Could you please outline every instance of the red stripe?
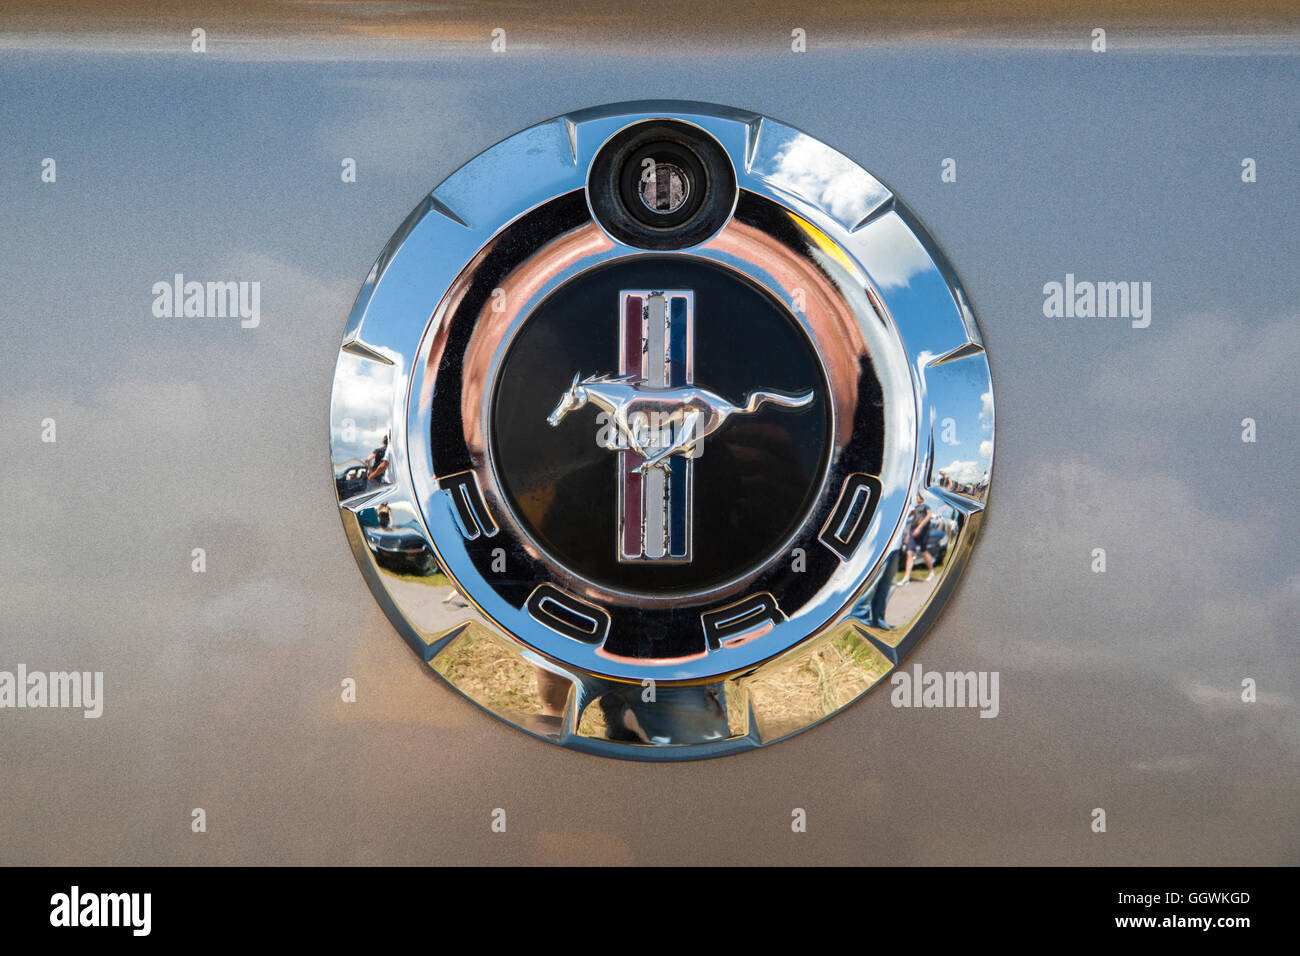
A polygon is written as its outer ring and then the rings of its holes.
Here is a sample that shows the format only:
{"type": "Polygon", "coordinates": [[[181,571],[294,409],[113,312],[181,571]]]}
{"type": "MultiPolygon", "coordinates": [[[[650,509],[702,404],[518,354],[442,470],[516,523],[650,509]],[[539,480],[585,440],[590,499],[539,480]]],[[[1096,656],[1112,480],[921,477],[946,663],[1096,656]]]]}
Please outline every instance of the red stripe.
{"type": "Polygon", "coordinates": [[[625,511],[622,546],[623,554],[629,557],[640,557],[642,553],[642,474],[632,472],[638,457],[632,452],[620,452],[619,456],[623,482],[625,511]]]}
{"type": "Polygon", "coordinates": [[[628,296],[625,303],[623,345],[623,366],[620,370],[620,374],[643,377],[642,357],[643,345],[643,299],[639,296],[628,296]]]}

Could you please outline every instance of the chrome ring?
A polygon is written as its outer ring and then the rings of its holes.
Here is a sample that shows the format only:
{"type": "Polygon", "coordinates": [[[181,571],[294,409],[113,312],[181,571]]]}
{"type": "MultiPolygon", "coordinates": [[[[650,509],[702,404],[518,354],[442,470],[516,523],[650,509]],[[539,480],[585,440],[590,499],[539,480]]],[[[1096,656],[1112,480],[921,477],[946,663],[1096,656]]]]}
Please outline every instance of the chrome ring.
{"type": "Polygon", "coordinates": [[[889,674],[934,619],[970,552],[982,516],[992,464],[993,410],[989,371],[975,317],[951,269],[913,217],[880,182],[840,154],[787,125],[725,108],[685,103],[631,103],[586,110],[534,126],[492,147],[447,179],[407,219],[376,262],[349,317],[336,372],[331,412],[331,449],[344,526],[363,573],[393,624],[427,664],[492,713],[544,739],[581,750],[640,759],[687,759],[764,746],[830,716],[889,674]],[[625,592],[565,568],[517,519],[494,466],[489,406],[505,356],[522,327],[555,292],[607,265],[660,256],[708,264],[762,290],[782,305],[817,352],[831,402],[829,451],[818,497],[788,541],[732,578],[699,591],[625,592]],[[735,168],[739,197],[723,227],[690,248],[660,253],[624,244],[595,222],[586,194],[589,169],[600,147],[621,131],[647,120],[689,123],[717,141],[735,168]],[[602,607],[616,611],[620,629],[655,628],[761,593],[776,607],[760,634],[683,659],[627,658],[548,625],[534,605],[544,587],[590,606],[597,639],[602,607]],[[942,557],[933,575],[900,600],[891,595],[897,556],[917,494],[943,517],[942,557]],[[610,718],[647,684],[689,716],[652,737],[631,739],[610,718]],[[797,601],[766,589],[765,581],[790,582],[791,549],[815,550],[816,575],[799,583],[797,601]],[[799,689],[807,662],[830,654],[842,662],[830,687],[799,689]],[[530,569],[499,576],[486,563],[488,542],[530,569]],[[884,422],[878,461],[866,461],[862,440],[874,421],[884,422]],[[513,663],[488,675],[472,668],[485,647],[513,663]],[[860,387],[865,367],[879,384],[877,399],[860,387]],[[377,457],[389,462],[374,478],[377,457]]]}

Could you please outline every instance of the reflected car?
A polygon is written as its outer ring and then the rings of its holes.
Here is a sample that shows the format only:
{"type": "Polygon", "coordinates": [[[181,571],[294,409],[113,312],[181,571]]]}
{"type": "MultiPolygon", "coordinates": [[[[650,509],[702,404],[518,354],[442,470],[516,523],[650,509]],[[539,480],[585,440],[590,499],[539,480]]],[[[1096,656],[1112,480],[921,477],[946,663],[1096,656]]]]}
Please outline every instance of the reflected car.
{"type": "Polygon", "coordinates": [[[358,465],[349,468],[336,477],[336,489],[340,502],[364,492],[367,486],[367,469],[365,465],[358,465]]]}
{"type": "Polygon", "coordinates": [[[364,533],[367,545],[381,567],[399,573],[427,576],[437,572],[436,559],[423,538],[417,533],[398,529],[375,527],[366,527],[364,533]]]}

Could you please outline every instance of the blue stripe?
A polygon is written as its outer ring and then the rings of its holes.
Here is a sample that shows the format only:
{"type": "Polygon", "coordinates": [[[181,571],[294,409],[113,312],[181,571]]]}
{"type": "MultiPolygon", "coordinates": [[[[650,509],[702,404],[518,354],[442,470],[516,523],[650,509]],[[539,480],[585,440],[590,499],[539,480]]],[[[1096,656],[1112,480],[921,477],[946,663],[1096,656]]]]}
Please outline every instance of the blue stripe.
{"type": "Polygon", "coordinates": [[[669,493],[670,510],[669,519],[669,556],[674,557],[685,557],[687,552],[687,523],[688,511],[687,488],[688,460],[679,455],[670,458],[669,493]]]}
{"type": "Polygon", "coordinates": [[[670,379],[668,383],[670,387],[678,387],[688,384],[686,377],[687,366],[686,361],[688,343],[687,312],[687,299],[683,296],[671,296],[669,300],[670,309],[669,316],[669,349],[670,379]]]}

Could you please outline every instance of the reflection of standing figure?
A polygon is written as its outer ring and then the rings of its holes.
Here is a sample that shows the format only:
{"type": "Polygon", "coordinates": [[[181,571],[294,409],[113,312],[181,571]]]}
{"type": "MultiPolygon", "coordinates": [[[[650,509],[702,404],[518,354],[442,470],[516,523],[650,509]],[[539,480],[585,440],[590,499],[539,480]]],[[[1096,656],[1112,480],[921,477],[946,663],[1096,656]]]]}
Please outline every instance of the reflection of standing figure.
{"type": "Polygon", "coordinates": [[[642,686],[622,685],[601,697],[598,701],[607,725],[606,740],[659,744],[690,744],[720,740],[730,736],[724,693],[719,684],[682,687],[659,686],[652,701],[645,701],[642,686]]]}
{"type": "Polygon", "coordinates": [[[890,627],[885,621],[885,613],[888,600],[893,588],[894,577],[897,571],[900,559],[900,551],[896,549],[891,552],[886,561],[886,566],[872,597],[871,609],[875,627],[889,629],[890,627]]]}
{"type": "Polygon", "coordinates": [[[900,549],[894,548],[885,559],[884,565],[876,585],[871,593],[858,602],[853,611],[853,616],[863,621],[867,626],[879,629],[892,630],[891,626],[886,623],[885,616],[888,601],[894,587],[894,578],[897,572],[900,559],[900,549]]]}
{"type": "Polygon", "coordinates": [[[918,492],[916,496],[916,503],[911,516],[911,521],[905,541],[906,559],[904,574],[898,586],[902,587],[909,583],[911,571],[918,553],[925,562],[929,572],[924,580],[933,579],[934,559],[925,546],[933,513],[925,503],[922,494],[918,492]]]}
{"type": "Polygon", "coordinates": [[[392,469],[392,452],[387,433],[383,439],[381,446],[373,451],[366,460],[367,475],[368,481],[387,484],[393,482],[392,469]]]}

